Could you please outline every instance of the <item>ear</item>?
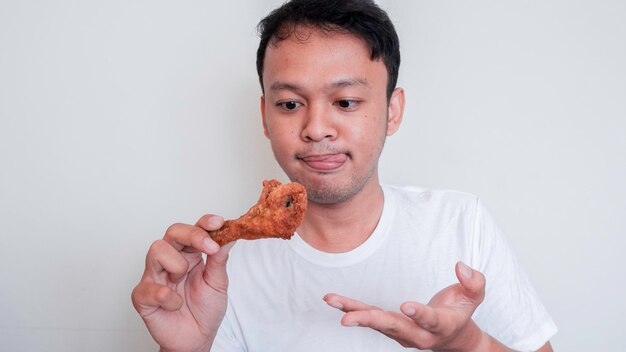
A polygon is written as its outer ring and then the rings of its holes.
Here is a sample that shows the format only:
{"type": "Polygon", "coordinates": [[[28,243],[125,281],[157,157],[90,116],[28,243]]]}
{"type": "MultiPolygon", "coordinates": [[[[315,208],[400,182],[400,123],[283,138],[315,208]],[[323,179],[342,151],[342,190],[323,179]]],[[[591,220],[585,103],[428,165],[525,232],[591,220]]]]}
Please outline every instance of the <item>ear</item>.
{"type": "Polygon", "coordinates": [[[268,131],[266,118],[265,103],[265,98],[263,94],[260,98],[260,108],[261,112],[264,135],[269,138],[269,134],[268,131]]]}
{"type": "Polygon", "coordinates": [[[405,99],[404,90],[401,88],[395,88],[390,99],[388,106],[388,117],[387,132],[387,136],[393,135],[399,128],[402,121],[405,103],[405,99]]]}

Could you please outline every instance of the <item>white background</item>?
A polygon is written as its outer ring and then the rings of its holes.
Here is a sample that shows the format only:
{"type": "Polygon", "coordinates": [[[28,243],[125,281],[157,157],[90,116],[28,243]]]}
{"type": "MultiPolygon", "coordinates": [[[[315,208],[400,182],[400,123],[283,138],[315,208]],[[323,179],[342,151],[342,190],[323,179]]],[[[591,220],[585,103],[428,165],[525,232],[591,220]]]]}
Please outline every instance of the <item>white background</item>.
{"type": "MultiPolygon", "coordinates": [[[[0,0],[0,351],[152,351],[156,348],[130,303],[130,292],[141,276],[146,249],[172,222],[192,222],[208,211],[235,218],[257,199],[262,179],[275,177],[286,180],[274,161],[267,141],[263,138],[258,105],[260,93],[254,65],[258,39],[254,28],[258,20],[281,1],[88,1],[0,0]]],[[[456,189],[478,194],[496,216],[559,327],[552,343],[558,351],[626,351],[623,333],[626,322],[624,258],[626,221],[626,4],[620,0],[474,1],[386,1],[379,1],[395,22],[401,39],[403,59],[399,84],[406,89],[408,101],[403,128],[387,142],[381,165],[381,177],[388,182],[456,189]]]]}

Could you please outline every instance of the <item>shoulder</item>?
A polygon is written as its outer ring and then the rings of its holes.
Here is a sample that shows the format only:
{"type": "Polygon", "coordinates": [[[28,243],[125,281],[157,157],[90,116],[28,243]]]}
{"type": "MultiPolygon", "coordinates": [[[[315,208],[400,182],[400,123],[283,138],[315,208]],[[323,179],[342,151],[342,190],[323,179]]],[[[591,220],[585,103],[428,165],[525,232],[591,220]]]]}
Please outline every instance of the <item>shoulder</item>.
{"type": "Polygon", "coordinates": [[[382,185],[386,197],[397,203],[402,208],[411,208],[415,207],[422,208],[427,208],[431,210],[451,210],[455,209],[474,210],[479,202],[479,198],[475,195],[470,193],[460,191],[444,189],[435,189],[416,186],[386,184],[382,185]]]}
{"type": "Polygon", "coordinates": [[[466,244],[471,243],[477,217],[479,213],[479,198],[470,193],[451,190],[431,189],[422,187],[390,185],[384,184],[383,190],[390,209],[389,217],[395,229],[403,230],[408,229],[411,234],[419,234],[420,241],[428,237],[440,241],[447,241],[448,245],[456,241],[466,244]]]}

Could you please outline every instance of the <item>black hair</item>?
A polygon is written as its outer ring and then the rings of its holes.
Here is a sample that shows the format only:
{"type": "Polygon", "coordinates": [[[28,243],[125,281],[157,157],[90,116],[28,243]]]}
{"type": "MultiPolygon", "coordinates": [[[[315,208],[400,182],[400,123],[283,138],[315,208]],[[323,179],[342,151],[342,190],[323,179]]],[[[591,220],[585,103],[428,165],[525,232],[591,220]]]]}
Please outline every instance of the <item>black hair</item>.
{"type": "Polygon", "coordinates": [[[315,27],[328,32],[339,32],[353,34],[363,39],[371,49],[371,60],[381,59],[385,65],[388,73],[387,94],[388,100],[396,86],[400,63],[399,39],[393,25],[386,12],[371,0],[292,0],[285,3],[259,22],[257,27],[260,37],[260,42],[257,52],[256,65],[260,83],[263,91],[263,73],[265,53],[268,45],[284,40],[292,36],[300,25],[315,27]]]}

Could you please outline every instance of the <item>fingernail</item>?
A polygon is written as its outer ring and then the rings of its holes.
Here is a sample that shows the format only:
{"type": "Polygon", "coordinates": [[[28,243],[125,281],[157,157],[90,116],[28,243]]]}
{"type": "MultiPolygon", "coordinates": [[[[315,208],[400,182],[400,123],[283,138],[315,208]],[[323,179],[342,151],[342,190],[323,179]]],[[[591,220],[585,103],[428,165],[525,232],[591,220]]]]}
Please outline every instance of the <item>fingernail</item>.
{"type": "Polygon", "coordinates": [[[208,254],[214,254],[218,252],[220,248],[216,243],[212,241],[208,238],[204,238],[203,241],[203,243],[206,249],[208,254]]]}
{"type": "Polygon", "coordinates": [[[351,322],[353,323],[348,323],[344,324],[344,326],[349,327],[354,327],[359,326],[359,323],[357,322],[351,322]]]}
{"type": "Polygon", "coordinates": [[[406,307],[408,308],[403,308],[402,311],[405,315],[409,316],[413,316],[416,312],[416,310],[412,307],[406,307]]]}
{"type": "Polygon", "coordinates": [[[331,306],[332,307],[339,309],[343,309],[343,304],[340,303],[340,302],[333,300],[329,300],[331,301],[327,301],[327,304],[331,306]]]}
{"type": "Polygon", "coordinates": [[[207,221],[208,225],[213,228],[217,228],[221,224],[221,220],[220,218],[216,216],[211,216],[207,221]]]}
{"type": "Polygon", "coordinates": [[[459,264],[460,271],[463,276],[467,278],[471,278],[472,276],[472,272],[473,272],[471,268],[463,263],[464,262],[459,262],[460,266],[459,264]]]}

